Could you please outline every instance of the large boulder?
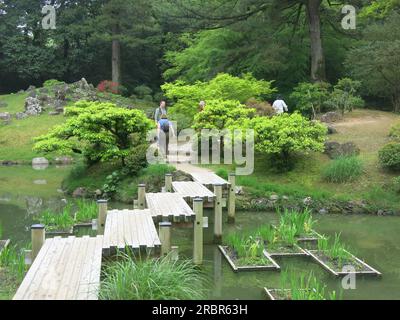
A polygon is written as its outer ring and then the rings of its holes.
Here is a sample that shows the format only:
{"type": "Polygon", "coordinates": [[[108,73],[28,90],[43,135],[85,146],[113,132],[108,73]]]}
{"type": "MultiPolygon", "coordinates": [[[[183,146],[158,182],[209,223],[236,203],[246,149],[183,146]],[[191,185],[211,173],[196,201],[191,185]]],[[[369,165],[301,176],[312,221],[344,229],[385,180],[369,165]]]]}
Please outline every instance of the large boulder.
{"type": "Polygon", "coordinates": [[[40,102],[39,99],[31,97],[27,97],[25,101],[25,113],[30,116],[34,116],[38,115],[42,113],[42,107],[40,102]]]}
{"type": "Polygon", "coordinates": [[[353,142],[349,142],[342,144],[341,144],[337,142],[326,142],[325,145],[325,152],[331,159],[335,159],[341,156],[355,156],[360,154],[360,150],[358,146],[354,143],[353,142]]]}
{"type": "Polygon", "coordinates": [[[330,123],[338,121],[342,119],[342,115],[338,112],[329,112],[320,116],[320,120],[321,122],[330,123]]]}

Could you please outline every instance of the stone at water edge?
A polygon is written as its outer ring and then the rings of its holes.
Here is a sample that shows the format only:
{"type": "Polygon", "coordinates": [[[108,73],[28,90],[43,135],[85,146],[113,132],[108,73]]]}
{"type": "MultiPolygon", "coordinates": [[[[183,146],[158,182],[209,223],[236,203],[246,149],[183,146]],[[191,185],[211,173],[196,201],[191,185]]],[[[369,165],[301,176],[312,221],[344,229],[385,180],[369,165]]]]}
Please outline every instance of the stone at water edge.
{"type": "Polygon", "coordinates": [[[36,170],[43,170],[49,167],[49,161],[45,158],[41,157],[39,158],[34,158],[32,161],[32,168],[36,170]]]}
{"type": "Polygon", "coordinates": [[[270,198],[271,201],[278,201],[279,200],[279,196],[277,195],[271,195],[270,198]]]}
{"type": "Polygon", "coordinates": [[[54,163],[60,165],[69,165],[73,163],[73,158],[71,157],[65,156],[61,156],[63,157],[57,157],[54,159],[54,163]]]}
{"type": "Polygon", "coordinates": [[[304,199],[303,202],[304,205],[308,206],[312,205],[313,202],[311,197],[308,197],[304,199]]]}
{"type": "Polygon", "coordinates": [[[17,112],[15,116],[17,120],[21,120],[27,118],[28,116],[26,113],[22,112],[17,112]]]}
{"type": "Polygon", "coordinates": [[[75,198],[82,198],[86,196],[87,192],[88,191],[84,188],[82,187],[78,187],[80,188],[75,189],[72,195],[75,198]]]}

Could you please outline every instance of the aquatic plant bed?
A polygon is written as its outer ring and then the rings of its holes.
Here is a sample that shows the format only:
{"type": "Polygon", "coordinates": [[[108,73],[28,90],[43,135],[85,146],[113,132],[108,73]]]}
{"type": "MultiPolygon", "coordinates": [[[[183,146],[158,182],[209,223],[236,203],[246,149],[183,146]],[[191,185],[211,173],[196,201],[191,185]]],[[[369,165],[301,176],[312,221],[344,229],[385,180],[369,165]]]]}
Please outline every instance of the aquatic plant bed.
{"type": "Polygon", "coordinates": [[[241,265],[235,253],[230,247],[226,246],[218,246],[220,250],[232,268],[234,272],[249,271],[279,271],[280,267],[272,258],[266,251],[264,251],[265,263],[264,265],[241,265]]]}
{"type": "Polygon", "coordinates": [[[291,297],[291,290],[289,289],[272,289],[264,288],[265,293],[268,299],[271,300],[275,301],[276,300],[292,300],[291,297]]]}
{"type": "MultiPolygon", "coordinates": [[[[319,239],[323,237],[323,236],[314,230],[313,230],[308,234],[304,234],[296,236],[296,240],[299,242],[308,242],[317,243],[319,239]]],[[[276,230],[278,230],[278,227],[274,225],[271,226],[276,230]]]]}
{"type": "Polygon", "coordinates": [[[309,254],[303,249],[296,244],[292,246],[287,245],[283,243],[282,245],[277,244],[275,245],[271,248],[266,247],[268,248],[266,250],[270,257],[289,257],[294,256],[292,257],[305,256],[309,256],[309,254]]]}
{"type": "Polygon", "coordinates": [[[10,240],[0,240],[0,253],[1,253],[3,249],[7,248],[10,242],[10,240]]]}
{"type": "Polygon", "coordinates": [[[338,261],[331,259],[326,255],[324,251],[314,250],[305,250],[311,257],[325,269],[335,276],[344,276],[349,274],[349,272],[342,272],[342,266],[353,266],[356,270],[353,274],[360,275],[368,275],[381,276],[381,273],[364,262],[350,253],[348,253],[350,258],[344,261],[339,265],[338,261]]]}

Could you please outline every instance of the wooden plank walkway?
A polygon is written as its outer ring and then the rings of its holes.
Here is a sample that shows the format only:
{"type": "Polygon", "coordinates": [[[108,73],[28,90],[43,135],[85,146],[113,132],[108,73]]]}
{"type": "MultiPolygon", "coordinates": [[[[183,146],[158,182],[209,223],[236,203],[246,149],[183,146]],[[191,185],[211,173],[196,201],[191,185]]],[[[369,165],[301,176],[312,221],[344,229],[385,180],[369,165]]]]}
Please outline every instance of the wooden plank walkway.
{"type": "Polygon", "coordinates": [[[157,249],[161,248],[161,243],[151,215],[149,210],[114,210],[108,212],[105,226],[103,246],[103,255],[109,255],[113,254],[118,250],[116,249],[122,250],[129,248],[134,251],[140,250],[157,249]]]}
{"type": "Polygon", "coordinates": [[[201,184],[197,182],[173,182],[172,185],[175,192],[177,193],[187,201],[192,199],[200,197],[201,199],[202,197],[205,202],[213,202],[215,198],[215,197],[214,193],[209,190],[208,188],[201,184]]]}
{"type": "Polygon", "coordinates": [[[95,238],[85,237],[79,238],[74,237],[64,238],[59,237],[46,240],[43,246],[14,297],[13,300],[97,300],[100,283],[100,277],[102,257],[102,249],[103,237],[99,236],[95,238]]]}
{"type": "Polygon", "coordinates": [[[158,221],[183,222],[193,221],[195,218],[195,214],[189,206],[185,201],[182,196],[176,193],[147,193],[146,196],[147,207],[148,207],[154,219],[158,221]]]}
{"type": "Polygon", "coordinates": [[[216,184],[220,184],[224,187],[225,187],[229,186],[229,182],[222,178],[218,176],[214,173],[205,171],[197,171],[195,172],[189,172],[192,176],[194,181],[199,183],[208,187],[212,187],[216,184]]]}

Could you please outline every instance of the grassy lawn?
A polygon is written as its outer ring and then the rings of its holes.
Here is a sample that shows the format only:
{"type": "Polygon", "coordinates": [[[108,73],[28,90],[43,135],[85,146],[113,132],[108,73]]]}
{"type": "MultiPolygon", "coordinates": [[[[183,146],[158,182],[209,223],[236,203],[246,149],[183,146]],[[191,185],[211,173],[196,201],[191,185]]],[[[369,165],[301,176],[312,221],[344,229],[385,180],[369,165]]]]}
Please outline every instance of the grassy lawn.
{"type": "MultiPolygon", "coordinates": [[[[383,189],[384,185],[391,181],[396,174],[386,172],[380,168],[378,161],[378,150],[389,141],[388,135],[391,127],[394,123],[400,122],[400,116],[391,113],[371,110],[355,110],[354,112],[346,115],[344,120],[334,124],[339,133],[329,136],[329,140],[342,143],[352,141],[361,149],[360,158],[364,165],[364,174],[355,181],[341,184],[329,183],[322,180],[322,171],[331,160],[324,154],[312,154],[299,158],[293,171],[286,173],[277,173],[272,170],[267,159],[263,157],[256,157],[255,162],[255,171],[253,175],[249,176],[238,177],[238,185],[250,187],[257,193],[262,194],[276,192],[280,194],[304,196],[311,196],[317,199],[333,197],[348,200],[370,200],[379,205],[399,206],[400,196],[392,192],[383,189]]],[[[222,165],[211,167],[215,170],[227,167],[222,165]]]]}
{"type": "MultiPolygon", "coordinates": [[[[0,124],[0,160],[20,161],[25,162],[30,162],[33,158],[43,156],[43,155],[32,151],[33,143],[32,138],[46,133],[51,128],[56,125],[63,123],[65,118],[61,115],[57,116],[51,116],[47,114],[35,117],[30,117],[20,120],[13,119],[9,125],[4,125],[0,124]]],[[[17,94],[2,96],[0,96],[0,100],[8,103],[8,107],[4,108],[1,108],[1,112],[9,112],[14,115],[15,113],[24,111],[24,103],[26,96],[25,92],[24,94],[17,94]]],[[[51,160],[52,156],[49,157],[51,160]]]]}

